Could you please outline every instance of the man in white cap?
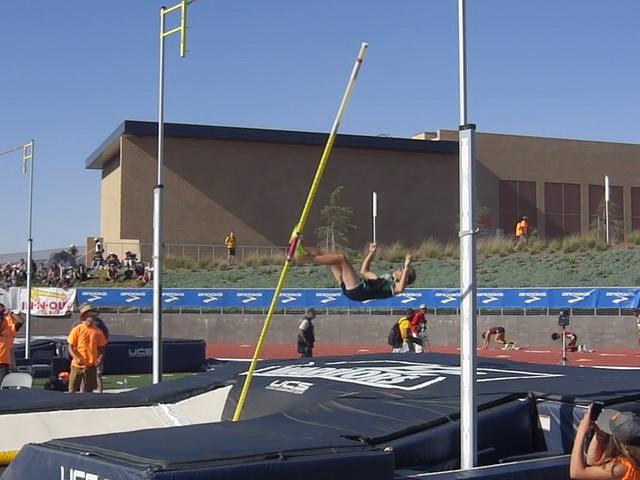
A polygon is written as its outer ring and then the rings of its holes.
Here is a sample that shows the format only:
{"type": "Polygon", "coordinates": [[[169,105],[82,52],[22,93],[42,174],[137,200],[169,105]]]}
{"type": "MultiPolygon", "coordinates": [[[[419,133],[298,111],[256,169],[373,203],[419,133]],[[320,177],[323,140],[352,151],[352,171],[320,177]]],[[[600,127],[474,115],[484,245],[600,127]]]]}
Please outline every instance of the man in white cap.
{"type": "Polygon", "coordinates": [[[107,339],[102,331],[96,324],[97,312],[91,305],[86,304],[79,307],[80,319],[81,323],[72,329],[67,340],[69,353],[72,358],[71,369],[69,381],[69,392],[78,392],[81,388],[81,384],[85,384],[83,391],[91,392],[97,388],[98,367],[102,362],[107,343],[107,339]]]}

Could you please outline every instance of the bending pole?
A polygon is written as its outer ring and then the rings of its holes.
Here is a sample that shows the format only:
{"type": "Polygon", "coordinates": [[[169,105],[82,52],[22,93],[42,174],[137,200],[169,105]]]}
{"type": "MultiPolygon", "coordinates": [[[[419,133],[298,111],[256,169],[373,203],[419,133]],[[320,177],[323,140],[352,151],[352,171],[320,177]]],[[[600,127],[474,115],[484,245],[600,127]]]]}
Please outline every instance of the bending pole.
{"type": "Polygon", "coordinates": [[[287,277],[299,241],[301,237],[320,183],[334,144],[339,126],[351,96],[353,88],[369,44],[363,42],[356,60],[346,89],[341,102],[329,136],[322,155],[313,181],[299,220],[295,228],[281,273],[259,338],[243,386],[232,421],[236,421],[240,419],[252,380],[252,379],[271,320],[276,309],[279,297],[287,277]]]}

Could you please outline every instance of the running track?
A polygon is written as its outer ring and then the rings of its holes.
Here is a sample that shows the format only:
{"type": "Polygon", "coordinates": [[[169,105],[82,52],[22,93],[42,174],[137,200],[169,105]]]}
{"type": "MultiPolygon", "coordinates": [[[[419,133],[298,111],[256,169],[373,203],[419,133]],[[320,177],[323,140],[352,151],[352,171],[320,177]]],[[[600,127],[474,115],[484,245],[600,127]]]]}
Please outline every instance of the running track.
{"type": "MultiPolygon", "coordinates": [[[[589,353],[568,353],[568,360],[570,366],[607,366],[640,368],[640,350],[605,349],[589,353]]],[[[514,351],[505,351],[498,349],[492,349],[484,351],[478,350],[479,357],[508,359],[512,361],[543,364],[558,364],[561,359],[561,354],[559,348],[543,347],[529,347],[514,351]]],[[[338,344],[328,345],[319,344],[314,350],[314,356],[351,355],[373,353],[390,353],[390,347],[378,344],[374,345],[342,345],[338,344]]],[[[248,344],[207,344],[207,358],[230,359],[251,359],[256,345],[248,344]]],[[[296,348],[294,344],[271,344],[264,345],[260,357],[262,359],[280,359],[297,358],[296,348]]],[[[440,353],[446,353],[459,354],[457,347],[433,346],[432,351],[440,353]]]]}

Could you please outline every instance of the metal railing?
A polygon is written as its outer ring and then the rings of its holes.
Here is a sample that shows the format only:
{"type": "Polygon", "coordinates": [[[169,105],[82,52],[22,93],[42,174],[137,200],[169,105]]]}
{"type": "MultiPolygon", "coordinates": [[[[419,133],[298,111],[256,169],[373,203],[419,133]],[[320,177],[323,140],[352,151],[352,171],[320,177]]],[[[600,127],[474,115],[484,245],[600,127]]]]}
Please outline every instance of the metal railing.
{"type": "MultiPolygon", "coordinates": [[[[228,253],[225,245],[188,244],[178,243],[166,243],[165,248],[165,256],[182,259],[190,259],[200,264],[210,264],[226,262],[228,253]]],[[[236,247],[235,264],[243,265],[248,264],[261,264],[278,263],[284,259],[288,247],[257,245],[241,245],[236,247]]],[[[152,249],[152,243],[126,242],[104,242],[105,257],[112,252],[122,259],[127,251],[136,253],[140,261],[147,262],[151,261],[152,249]]]]}

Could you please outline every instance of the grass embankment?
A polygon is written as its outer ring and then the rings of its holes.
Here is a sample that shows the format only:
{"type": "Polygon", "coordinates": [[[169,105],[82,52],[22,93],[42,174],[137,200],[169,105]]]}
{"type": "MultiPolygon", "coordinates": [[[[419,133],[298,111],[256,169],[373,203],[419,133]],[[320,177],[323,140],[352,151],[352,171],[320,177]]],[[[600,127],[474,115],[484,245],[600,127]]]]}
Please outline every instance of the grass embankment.
{"type": "MultiPolygon", "coordinates": [[[[607,248],[603,241],[591,236],[573,236],[548,242],[533,238],[525,251],[514,252],[512,240],[499,239],[479,240],[478,245],[478,283],[480,287],[496,287],[627,286],[640,285],[640,232],[631,232],[625,244],[607,248]]],[[[228,267],[225,263],[199,264],[188,258],[166,257],[164,287],[173,288],[274,288],[284,259],[267,257],[246,259],[245,265],[228,267]]],[[[443,244],[429,239],[417,248],[408,249],[397,243],[380,247],[374,269],[380,272],[398,268],[407,252],[413,255],[418,278],[412,287],[421,288],[456,287],[459,283],[458,243],[443,244]]],[[[286,287],[324,288],[337,286],[328,268],[312,265],[293,265],[290,271],[286,287]]],[[[109,283],[100,277],[76,286],[89,287],[94,286],[140,287],[136,282],[109,283]]],[[[365,251],[350,253],[354,265],[358,266],[365,251]]]]}

